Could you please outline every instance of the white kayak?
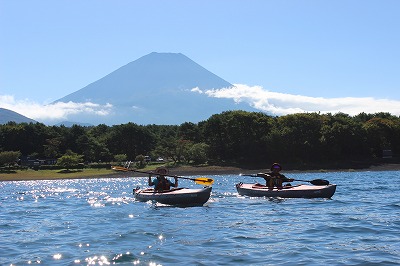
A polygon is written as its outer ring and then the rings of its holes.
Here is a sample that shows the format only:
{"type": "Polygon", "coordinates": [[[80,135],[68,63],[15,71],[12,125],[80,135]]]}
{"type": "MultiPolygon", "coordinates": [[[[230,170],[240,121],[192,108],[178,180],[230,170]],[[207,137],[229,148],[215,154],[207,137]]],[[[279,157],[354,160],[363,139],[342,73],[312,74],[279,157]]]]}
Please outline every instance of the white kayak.
{"type": "Polygon", "coordinates": [[[269,197],[292,198],[331,198],[334,194],[336,190],[336,185],[332,184],[319,186],[309,185],[302,185],[304,184],[293,186],[285,186],[281,189],[276,188],[272,189],[260,184],[249,184],[239,183],[235,185],[239,195],[254,197],[269,197]]]}
{"type": "Polygon", "coordinates": [[[157,192],[152,188],[143,189],[137,188],[134,191],[134,195],[136,200],[144,202],[151,201],[155,201],[160,203],[169,205],[190,206],[201,206],[209,200],[211,193],[212,187],[205,187],[200,189],[180,188],[176,188],[169,190],[161,192],[157,192]]]}

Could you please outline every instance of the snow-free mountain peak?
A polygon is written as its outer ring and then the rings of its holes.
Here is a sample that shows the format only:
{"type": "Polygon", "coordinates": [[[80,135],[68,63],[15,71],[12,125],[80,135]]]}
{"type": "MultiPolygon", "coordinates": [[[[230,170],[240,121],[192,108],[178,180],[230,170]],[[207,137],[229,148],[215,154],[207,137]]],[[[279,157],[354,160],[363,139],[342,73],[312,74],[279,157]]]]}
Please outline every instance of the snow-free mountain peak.
{"type": "Polygon", "coordinates": [[[132,122],[140,124],[179,124],[185,122],[198,122],[206,119],[212,115],[224,111],[236,109],[245,109],[253,111],[249,106],[235,104],[232,100],[213,98],[191,91],[194,87],[202,90],[217,89],[233,86],[232,84],[219,77],[181,53],[159,53],[153,52],[121,67],[102,78],[56,101],[57,102],[89,102],[102,105],[109,104],[108,114],[103,116],[78,114],[67,119],[94,124],[102,123],[113,124],[132,122]]]}

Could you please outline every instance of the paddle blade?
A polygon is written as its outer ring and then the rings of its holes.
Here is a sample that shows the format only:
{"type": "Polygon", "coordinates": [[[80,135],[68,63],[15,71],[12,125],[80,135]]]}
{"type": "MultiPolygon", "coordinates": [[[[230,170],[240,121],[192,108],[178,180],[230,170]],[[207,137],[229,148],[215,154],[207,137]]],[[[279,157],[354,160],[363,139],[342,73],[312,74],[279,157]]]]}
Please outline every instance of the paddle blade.
{"type": "Polygon", "coordinates": [[[194,179],[195,183],[202,185],[209,186],[211,186],[214,182],[214,180],[210,178],[205,177],[202,177],[194,179]]]}
{"type": "Polygon", "coordinates": [[[320,179],[316,179],[309,182],[312,184],[318,186],[329,185],[329,181],[327,180],[320,179]]]}

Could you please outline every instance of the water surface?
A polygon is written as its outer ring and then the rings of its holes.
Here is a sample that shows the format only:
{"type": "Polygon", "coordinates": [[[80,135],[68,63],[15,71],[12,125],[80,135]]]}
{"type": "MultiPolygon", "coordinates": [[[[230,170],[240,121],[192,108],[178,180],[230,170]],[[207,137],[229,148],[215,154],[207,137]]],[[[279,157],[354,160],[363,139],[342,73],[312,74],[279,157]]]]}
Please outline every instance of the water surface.
{"type": "MultiPolygon", "coordinates": [[[[109,264],[126,265],[345,265],[400,265],[400,200],[399,195],[400,171],[383,172],[351,172],[286,174],[291,178],[307,180],[326,179],[338,185],[337,190],[332,199],[278,199],[242,197],[237,194],[234,185],[239,182],[262,182],[262,179],[234,175],[208,176],[215,179],[211,200],[204,207],[179,208],[135,201],[132,194],[133,187],[146,185],[147,179],[141,178],[39,181],[0,182],[0,265],[105,265],[109,264]]],[[[190,180],[180,180],[180,186],[191,187],[201,187],[190,180]]]]}

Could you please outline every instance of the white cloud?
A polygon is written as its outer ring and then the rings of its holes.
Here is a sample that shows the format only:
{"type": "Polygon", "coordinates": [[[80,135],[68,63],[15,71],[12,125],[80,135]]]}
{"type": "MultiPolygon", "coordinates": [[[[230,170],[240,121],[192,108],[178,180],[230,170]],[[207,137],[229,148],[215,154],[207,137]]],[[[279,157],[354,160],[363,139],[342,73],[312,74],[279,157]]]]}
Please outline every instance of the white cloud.
{"type": "Polygon", "coordinates": [[[82,103],[66,102],[59,102],[52,104],[42,104],[34,102],[27,100],[15,100],[13,96],[7,95],[0,95],[0,107],[11,110],[32,119],[40,121],[56,121],[68,119],[68,115],[83,114],[92,114],[100,116],[104,116],[109,115],[111,111],[113,106],[110,104],[102,105],[89,102],[82,103]]]}
{"type": "Polygon", "coordinates": [[[199,92],[197,93],[201,94],[204,92],[198,88],[200,87],[196,87],[192,89],[189,91],[194,92],[199,92]]]}
{"type": "MultiPolygon", "coordinates": [[[[294,95],[269,91],[259,86],[249,86],[241,84],[235,84],[233,87],[213,90],[202,90],[198,88],[194,88],[190,91],[194,93],[204,94],[210,97],[231,99],[237,103],[243,102],[248,104],[257,110],[273,115],[282,115],[306,112],[336,113],[341,112],[351,115],[356,115],[363,112],[367,113],[388,112],[394,115],[400,115],[400,101],[396,100],[382,99],[377,99],[370,97],[361,97],[357,98],[353,97],[333,98],[311,97],[299,95],[294,95]]],[[[16,100],[12,95],[0,95],[0,107],[14,111],[27,117],[45,123],[58,122],[68,120],[71,115],[96,115],[100,117],[104,117],[110,115],[114,107],[110,104],[102,105],[89,102],[81,103],[67,102],[69,103],[60,102],[52,104],[43,104],[27,100],[16,100]]],[[[138,106],[132,106],[133,109],[140,110],[138,106]]]]}
{"type": "Polygon", "coordinates": [[[266,90],[260,86],[249,86],[241,84],[234,84],[234,86],[227,88],[202,91],[197,88],[192,89],[192,92],[204,93],[210,97],[233,99],[236,103],[243,102],[247,103],[252,107],[258,110],[274,115],[284,115],[296,113],[307,112],[335,113],[342,112],[351,115],[356,115],[363,112],[367,113],[388,112],[394,115],[400,115],[400,101],[385,99],[377,99],[369,97],[354,97],[332,98],[312,97],[274,92],[266,90]]]}

